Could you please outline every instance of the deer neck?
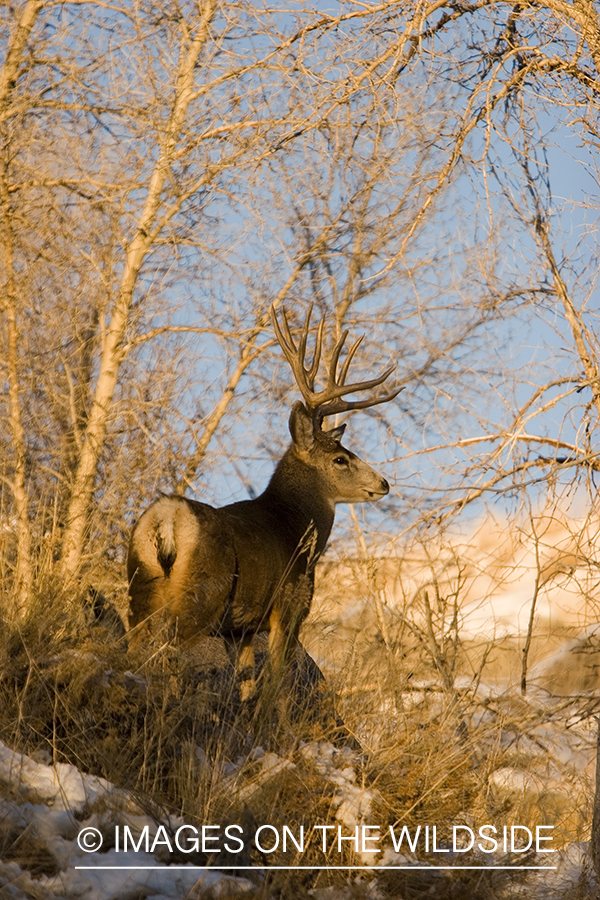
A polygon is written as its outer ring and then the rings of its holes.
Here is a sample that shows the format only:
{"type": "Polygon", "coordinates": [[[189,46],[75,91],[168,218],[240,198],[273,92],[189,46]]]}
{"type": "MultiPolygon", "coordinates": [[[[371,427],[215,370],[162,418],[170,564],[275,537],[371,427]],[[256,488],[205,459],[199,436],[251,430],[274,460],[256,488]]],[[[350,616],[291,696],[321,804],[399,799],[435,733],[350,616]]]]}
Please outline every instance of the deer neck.
{"type": "Polygon", "coordinates": [[[334,519],[334,505],[327,496],[319,472],[299,458],[292,445],[281,459],[261,499],[266,502],[268,506],[294,541],[300,541],[312,523],[317,531],[317,551],[319,555],[323,552],[331,531],[334,519]]]}

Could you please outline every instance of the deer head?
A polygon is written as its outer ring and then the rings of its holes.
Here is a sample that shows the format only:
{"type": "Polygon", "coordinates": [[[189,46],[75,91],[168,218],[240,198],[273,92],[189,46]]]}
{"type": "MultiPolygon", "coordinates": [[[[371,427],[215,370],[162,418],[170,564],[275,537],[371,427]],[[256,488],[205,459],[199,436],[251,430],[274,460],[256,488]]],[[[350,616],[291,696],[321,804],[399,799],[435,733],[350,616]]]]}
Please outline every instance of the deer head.
{"type": "Polygon", "coordinates": [[[322,428],[324,417],[357,409],[365,409],[393,399],[404,389],[402,385],[389,392],[353,401],[346,400],[345,395],[362,391],[371,391],[384,383],[396,367],[392,366],[374,379],[347,384],[346,380],[351,363],[364,337],[359,337],[350,348],[340,369],[340,359],[349,331],[344,331],[334,347],[328,367],[325,386],[321,391],[315,391],[315,385],[321,358],[325,320],[324,315],[318,325],[315,349],[310,367],[305,364],[306,351],[312,310],[312,304],[309,309],[297,345],[292,335],[285,309],[282,309],[282,326],[278,321],[275,308],[271,306],[271,315],[276,337],[289,363],[304,401],[295,403],[290,416],[289,425],[294,447],[303,462],[323,472],[332,503],[349,503],[376,500],[389,492],[388,482],[353,453],[342,446],[340,442],[345,430],[345,423],[326,431],[322,428]]]}

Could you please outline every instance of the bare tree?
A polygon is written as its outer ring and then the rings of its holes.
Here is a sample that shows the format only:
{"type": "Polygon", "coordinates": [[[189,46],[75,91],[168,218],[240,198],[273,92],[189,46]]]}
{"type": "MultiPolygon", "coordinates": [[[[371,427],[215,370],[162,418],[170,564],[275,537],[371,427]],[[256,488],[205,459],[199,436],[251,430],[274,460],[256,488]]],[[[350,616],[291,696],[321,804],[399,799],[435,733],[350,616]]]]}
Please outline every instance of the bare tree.
{"type": "MultiPolygon", "coordinates": [[[[485,256],[480,267],[490,294],[501,294],[523,330],[520,336],[508,327],[496,337],[500,347],[497,371],[488,373],[487,402],[478,415],[469,409],[461,430],[427,450],[429,454],[454,453],[458,470],[453,492],[441,492],[432,516],[450,516],[470,505],[504,497],[508,508],[512,496],[516,527],[522,504],[545,507],[556,516],[585,491],[588,517],[598,511],[594,478],[597,471],[598,390],[600,354],[597,337],[598,169],[594,156],[598,146],[598,112],[600,105],[600,18],[596,4],[585,2],[504,3],[493,0],[485,3],[413,6],[404,19],[410,39],[398,71],[421,67],[435,72],[440,81],[459,85],[453,126],[442,136],[446,157],[414,220],[416,225],[431,203],[459,181],[481,199],[479,225],[495,237],[495,247],[503,249],[504,265],[488,269],[485,256]],[[556,198],[562,187],[556,151],[568,133],[576,132],[583,150],[566,164],[587,171],[591,197],[577,208],[556,198]],[[525,333],[532,337],[528,357],[519,349],[525,333]],[[574,220],[581,230],[576,241],[570,232],[574,220]]],[[[524,690],[538,593],[546,578],[539,559],[531,578],[530,620],[523,650],[522,683],[524,690]]],[[[570,571],[587,566],[592,577],[595,564],[582,531],[573,535],[569,553],[570,571]]],[[[600,864],[600,805],[597,787],[591,842],[597,871],[600,864]]],[[[490,354],[497,352],[490,334],[490,354]]]]}
{"type": "MultiPolygon", "coordinates": [[[[396,87],[393,76],[398,57],[382,24],[401,11],[399,4],[343,9],[334,17],[303,8],[295,15],[190,1],[180,6],[119,3],[107,12],[102,4],[61,3],[29,3],[3,13],[10,49],[2,64],[5,89],[3,277],[7,334],[20,343],[7,362],[8,393],[5,420],[11,434],[6,473],[19,528],[15,566],[24,601],[32,581],[31,561],[46,533],[63,579],[79,572],[89,537],[101,527],[95,499],[104,504],[103,515],[113,522],[130,503],[131,471],[116,499],[112,481],[136,459],[125,438],[129,428],[162,459],[160,434],[182,458],[168,466],[170,485],[182,491],[196,484],[198,469],[232,410],[255,409],[259,386],[248,388],[246,372],[270,345],[265,335],[267,305],[287,299],[335,309],[337,334],[346,322],[372,323],[390,349],[406,355],[404,378],[422,386],[424,401],[430,396],[429,379],[458,378],[457,356],[494,312],[451,297],[440,300],[448,280],[440,275],[452,235],[440,228],[434,238],[420,227],[424,203],[433,212],[428,186],[445,162],[433,138],[450,123],[449,88],[439,95],[428,81],[396,87]],[[189,384],[167,414],[158,385],[175,401],[175,370],[167,388],[168,355],[175,354],[189,384]],[[11,271],[28,274],[13,297],[11,271]],[[391,294],[403,293],[401,312],[391,294]]],[[[402,47],[411,45],[404,23],[402,47]]]]}
{"type": "Polygon", "coordinates": [[[17,537],[15,579],[17,603],[19,611],[25,608],[33,586],[32,538],[29,520],[29,506],[27,484],[27,453],[20,392],[22,386],[19,368],[19,340],[20,318],[23,308],[20,296],[16,268],[11,196],[10,160],[12,151],[10,131],[14,114],[15,89],[31,32],[45,3],[29,0],[17,16],[8,43],[0,75],[0,223],[2,259],[4,282],[0,303],[4,314],[7,352],[6,367],[8,386],[7,416],[12,445],[11,475],[4,475],[4,485],[8,485],[14,498],[17,537]]]}

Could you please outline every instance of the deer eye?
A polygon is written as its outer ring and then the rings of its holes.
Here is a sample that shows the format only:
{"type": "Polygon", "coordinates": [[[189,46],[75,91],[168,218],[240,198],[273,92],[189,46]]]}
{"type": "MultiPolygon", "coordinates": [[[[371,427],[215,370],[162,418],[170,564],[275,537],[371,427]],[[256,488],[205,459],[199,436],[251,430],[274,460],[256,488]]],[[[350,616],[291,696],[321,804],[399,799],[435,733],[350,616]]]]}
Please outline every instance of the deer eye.
{"type": "Polygon", "coordinates": [[[349,462],[347,458],[343,456],[339,456],[334,459],[334,463],[337,465],[344,466],[348,466],[349,462]]]}

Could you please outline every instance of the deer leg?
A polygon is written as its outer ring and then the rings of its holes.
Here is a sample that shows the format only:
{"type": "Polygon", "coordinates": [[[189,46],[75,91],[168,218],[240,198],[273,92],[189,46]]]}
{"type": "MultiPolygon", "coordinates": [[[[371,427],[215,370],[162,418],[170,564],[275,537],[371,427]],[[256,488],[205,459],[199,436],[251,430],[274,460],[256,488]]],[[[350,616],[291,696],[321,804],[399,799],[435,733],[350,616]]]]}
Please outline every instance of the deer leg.
{"type": "Polygon", "coordinates": [[[289,730],[290,716],[290,702],[294,702],[294,679],[292,661],[297,648],[300,620],[293,614],[294,608],[293,601],[295,590],[289,585],[286,590],[285,602],[271,611],[270,617],[268,675],[266,689],[263,693],[269,706],[276,712],[280,727],[284,732],[289,730]]]}
{"type": "Polygon", "coordinates": [[[272,677],[280,678],[286,655],[288,639],[286,635],[280,608],[272,608],[269,618],[269,666],[272,677]]]}
{"type": "Polygon", "coordinates": [[[224,636],[225,646],[230,660],[235,670],[235,674],[239,685],[240,697],[243,702],[252,698],[256,692],[255,661],[251,635],[243,635],[240,639],[230,636],[224,636]]]}

